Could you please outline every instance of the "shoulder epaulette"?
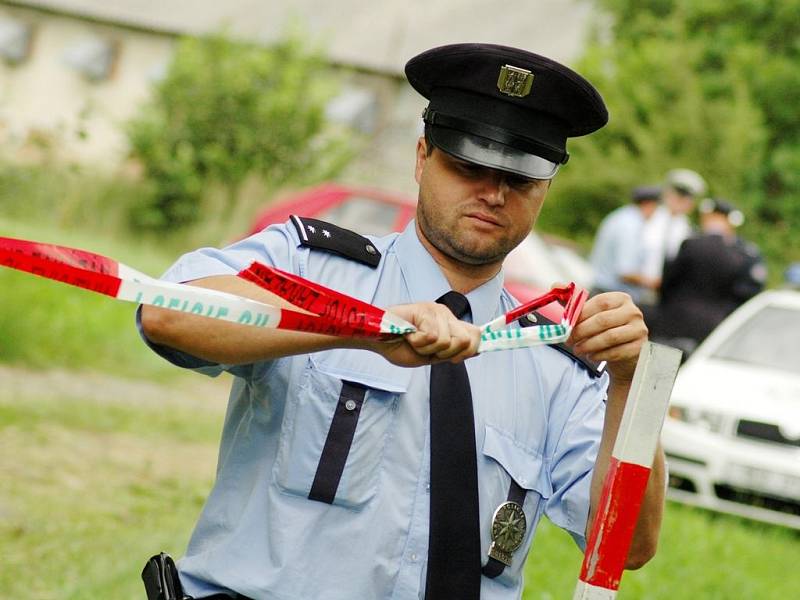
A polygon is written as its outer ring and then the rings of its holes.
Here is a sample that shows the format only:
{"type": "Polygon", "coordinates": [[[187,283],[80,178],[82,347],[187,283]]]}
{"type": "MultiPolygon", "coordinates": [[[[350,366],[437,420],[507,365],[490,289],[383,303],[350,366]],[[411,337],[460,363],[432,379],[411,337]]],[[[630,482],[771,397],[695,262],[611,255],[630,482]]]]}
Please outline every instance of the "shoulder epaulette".
{"type": "MultiPolygon", "coordinates": [[[[597,363],[578,356],[571,351],[564,343],[558,344],[551,344],[550,347],[569,357],[576,362],[593,377],[598,378],[605,372],[605,362],[597,363]]],[[[521,327],[527,327],[544,324],[554,324],[554,322],[546,317],[535,311],[534,312],[535,319],[527,315],[520,318],[519,321],[521,327]]]]}
{"type": "Polygon", "coordinates": [[[356,261],[373,268],[377,267],[381,258],[381,254],[370,240],[354,232],[323,221],[306,217],[291,215],[291,220],[296,229],[301,241],[301,245],[333,253],[348,259],[356,261]]]}

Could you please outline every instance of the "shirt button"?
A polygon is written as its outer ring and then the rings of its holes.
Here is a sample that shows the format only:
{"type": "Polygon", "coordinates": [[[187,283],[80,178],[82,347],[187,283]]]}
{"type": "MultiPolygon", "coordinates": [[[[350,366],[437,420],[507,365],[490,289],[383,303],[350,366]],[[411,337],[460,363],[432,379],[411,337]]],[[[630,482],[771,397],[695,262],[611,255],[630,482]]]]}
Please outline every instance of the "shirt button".
{"type": "Polygon", "coordinates": [[[418,556],[416,553],[412,553],[410,556],[410,558],[412,562],[416,562],[418,558],[418,556]]]}
{"type": "Polygon", "coordinates": [[[356,407],[356,402],[353,400],[347,400],[345,404],[345,408],[349,411],[353,411],[356,407]]]}
{"type": "Polygon", "coordinates": [[[426,491],[429,492],[430,492],[430,483],[427,483],[425,487],[426,491]]]}

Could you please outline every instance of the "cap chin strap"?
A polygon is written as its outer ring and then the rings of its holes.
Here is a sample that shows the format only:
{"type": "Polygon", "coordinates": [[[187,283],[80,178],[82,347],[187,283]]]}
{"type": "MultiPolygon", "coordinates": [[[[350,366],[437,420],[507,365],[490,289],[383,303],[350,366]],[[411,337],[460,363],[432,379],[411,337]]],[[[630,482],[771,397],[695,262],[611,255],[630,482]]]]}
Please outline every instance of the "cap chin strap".
{"type": "Polygon", "coordinates": [[[482,137],[505,145],[510,147],[542,158],[557,164],[566,164],[570,158],[568,153],[547,144],[512,134],[506,130],[470,119],[445,115],[439,112],[432,110],[428,107],[423,111],[422,118],[428,124],[441,126],[482,137]]]}

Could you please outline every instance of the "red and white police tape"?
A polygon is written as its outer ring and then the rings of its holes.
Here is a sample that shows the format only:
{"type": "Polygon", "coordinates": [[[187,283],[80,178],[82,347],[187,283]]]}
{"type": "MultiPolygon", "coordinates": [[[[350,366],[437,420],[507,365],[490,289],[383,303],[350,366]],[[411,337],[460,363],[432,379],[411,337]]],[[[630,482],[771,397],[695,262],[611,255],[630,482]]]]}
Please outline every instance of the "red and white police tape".
{"type": "Polygon", "coordinates": [[[647,341],[641,350],[603,487],[600,502],[590,531],[582,567],[573,600],[613,600],[617,593],[647,485],[671,393],[680,363],[681,351],[647,341]]]}
{"type": "Polygon", "coordinates": [[[553,288],[544,294],[535,298],[488,322],[481,327],[481,339],[478,351],[480,352],[527,347],[539,344],[555,344],[565,342],[569,337],[580,315],[583,306],[588,296],[588,292],[572,283],[565,286],[553,288]],[[556,301],[564,309],[559,323],[537,325],[525,328],[508,326],[525,316],[536,318],[533,311],[556,301]]]}
{"type": "MultiPolygon", "coordinates": [[[[252,282],[284,299],[304,312],[281,308],[226,292],[155,279],[110,258],[84,250],[40,242],[0,237],[0,265],[16,269],[123,300],[257,327],[276,328],[349,337],[389,337],[414,332],[413,325],[385,310],[295,275],[255,261],[238,273],[239,277],[252,282]]],[[[482,326],[479,352],[517,348],[541,344],[554,344],[567,340],[577,320],[587,296],[587,292],[571,283],[566,286],[554,289],[482,326]],[[551,302],[557,302],[563,306],[563,317],[559,323],[533,326],[528,328],[508,327],[517,319],[551,302]]]]}
{"type": "Polygon", "coordinates": [[[152,278],[110,258],[79,249],[0,236],[0,265],[23,271],[119,299],[251,326],[287,329],[343,336],[378,337],[414,332],[414,327],[406,321],[379,308],[274,268],[255,262],[241,272],[240,276],[282,296],[300,308],[314,314],[308,314],[274,306],[225,292],[183,284],[167,282],[152,278]]]}

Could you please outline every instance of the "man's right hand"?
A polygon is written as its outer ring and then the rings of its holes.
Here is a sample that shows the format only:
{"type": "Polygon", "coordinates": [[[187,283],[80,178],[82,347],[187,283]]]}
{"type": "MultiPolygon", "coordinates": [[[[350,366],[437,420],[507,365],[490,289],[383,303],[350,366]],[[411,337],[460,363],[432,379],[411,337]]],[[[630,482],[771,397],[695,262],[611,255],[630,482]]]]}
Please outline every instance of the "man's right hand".
{"type": "Polygon", "coordinates": [[[411,367],[421,366],[447,360],[454,363],[462,361],[475,355],[480,341],[480,331],[477,326],[457,319],[445,305],[430,302],[392,306],[388,310],[410,322],[416,327],[416,332],[394,339],[369,343],[369,348],[398,366],[411,367]]]}

